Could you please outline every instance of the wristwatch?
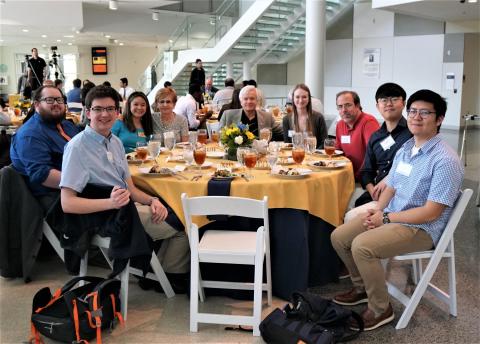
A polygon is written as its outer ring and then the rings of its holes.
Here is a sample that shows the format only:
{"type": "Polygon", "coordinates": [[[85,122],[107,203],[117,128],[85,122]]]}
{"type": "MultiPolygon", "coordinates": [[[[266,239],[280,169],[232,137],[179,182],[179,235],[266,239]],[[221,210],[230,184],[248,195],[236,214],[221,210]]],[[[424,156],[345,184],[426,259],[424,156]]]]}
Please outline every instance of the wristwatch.
{"type": "Polygon", "coordinates": [[[391,223],[391,222],[388,215],[390,214],[388,212],[384,212],[383,215],[383,224],[386,224],[391,223]]]}

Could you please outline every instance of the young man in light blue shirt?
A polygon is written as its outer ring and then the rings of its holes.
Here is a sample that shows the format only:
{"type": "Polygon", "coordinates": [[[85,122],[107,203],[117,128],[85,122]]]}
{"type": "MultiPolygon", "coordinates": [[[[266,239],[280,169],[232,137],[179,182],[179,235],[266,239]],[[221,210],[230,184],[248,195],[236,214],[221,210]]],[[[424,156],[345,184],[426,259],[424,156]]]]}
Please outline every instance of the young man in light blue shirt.
{"type": "Polygon", "coordinates": [[[335,229],[331,236],[332,244],[349,271],[354,286],[352,290],[334,297],[334,301],[343,305],[354,305],[368,302],[368,307],[362,314],[366,330],[372,330],[393,321],[394,317],[385,280],[385,273],[381,263],[381,259],[416,251],[430,250],[438,243],[460,191],[464,173],[463,167],[458,156],[438,135],[441,124],[445,116],[447,106],[445,100],[435,92],[428,90],[419,90],[407,100],[408,127],[413,136],[398,151],[386,180],[386,187],[380,197],[376,208],[335,229]]]}

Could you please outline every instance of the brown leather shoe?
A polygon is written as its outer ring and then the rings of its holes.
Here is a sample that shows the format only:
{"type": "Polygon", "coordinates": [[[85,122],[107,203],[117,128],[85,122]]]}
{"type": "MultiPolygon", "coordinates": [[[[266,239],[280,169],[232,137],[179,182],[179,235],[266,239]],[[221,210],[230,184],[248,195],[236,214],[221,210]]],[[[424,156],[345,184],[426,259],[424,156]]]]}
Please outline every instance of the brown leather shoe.
{"type": "MultiPolygon", "coordinates": [[[[373,330],[390,322],[394,321],[394,315],[392,307],[390,303],[387,310],[382,314],[375,318],[375,313],[371,309],[367,308],[361,315],[364,322],[364,331],[368,331],[373,330]]],[[[353,330],[358,330],[358,325],[355,321],[350,324],[350,328],[353,330]]]]}
{"type": "Polygon", "coordinates": [[[350,306],[368,302],[368,298],[366,292],[361,292],[359,293],[356,288],[354,288],[349,291],[345,293],[337,295],[333,298],[333,301],[338,304],[350,306]]]}

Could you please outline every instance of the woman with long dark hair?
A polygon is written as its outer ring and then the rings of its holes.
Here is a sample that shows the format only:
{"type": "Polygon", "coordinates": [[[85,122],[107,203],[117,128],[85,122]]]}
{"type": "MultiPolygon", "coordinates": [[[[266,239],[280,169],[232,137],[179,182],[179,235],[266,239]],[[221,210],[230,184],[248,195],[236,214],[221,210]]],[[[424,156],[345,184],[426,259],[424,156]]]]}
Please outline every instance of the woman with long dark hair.
{"type": "Polygon", "coordinates": [[[293,104],[293,112],[287,115],[283,119],[283,134],[285,142],[291,142],[291,135],[288,134],[292,132],[303,132],[312,133],[317,139],[317,148],[323,147],[324,139],[328,136],[326,123],[322,114],[312,110],[311,94],[309,88],[304,84],[297,84],[292,92],[293,104]]]}
{"type": "Polygon", "coordinates": [[[113,134],[120,138],[124,146],[127,153],[134,151],[136,147],[137,142],[147,142],[149,137],[153,134],[152,114],[151,113],[149,102],[145,94],[141,92],[134,92],[128,97],[122,119],[117,119],[111,130],[113,134]]]}

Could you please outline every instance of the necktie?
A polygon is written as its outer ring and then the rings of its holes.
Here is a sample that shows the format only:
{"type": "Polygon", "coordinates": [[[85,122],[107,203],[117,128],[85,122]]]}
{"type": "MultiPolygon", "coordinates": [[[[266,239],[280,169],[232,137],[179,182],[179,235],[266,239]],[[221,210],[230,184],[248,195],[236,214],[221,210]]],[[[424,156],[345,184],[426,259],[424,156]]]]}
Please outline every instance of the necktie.
{"type": "Polygon", "coordinates": [[[123,99],[126,100],[126,88],[124,88],[124,93],[123,91],[124,95],[123,93],[123,99]]]}
{"type": "Polygon", "coordinates": [[[57,123],[57,125],[56,126],[60,134],[66,141],[70,141],[71,139],[71,137],[66,134],[61,125],[61,123],[57,123]]]}

